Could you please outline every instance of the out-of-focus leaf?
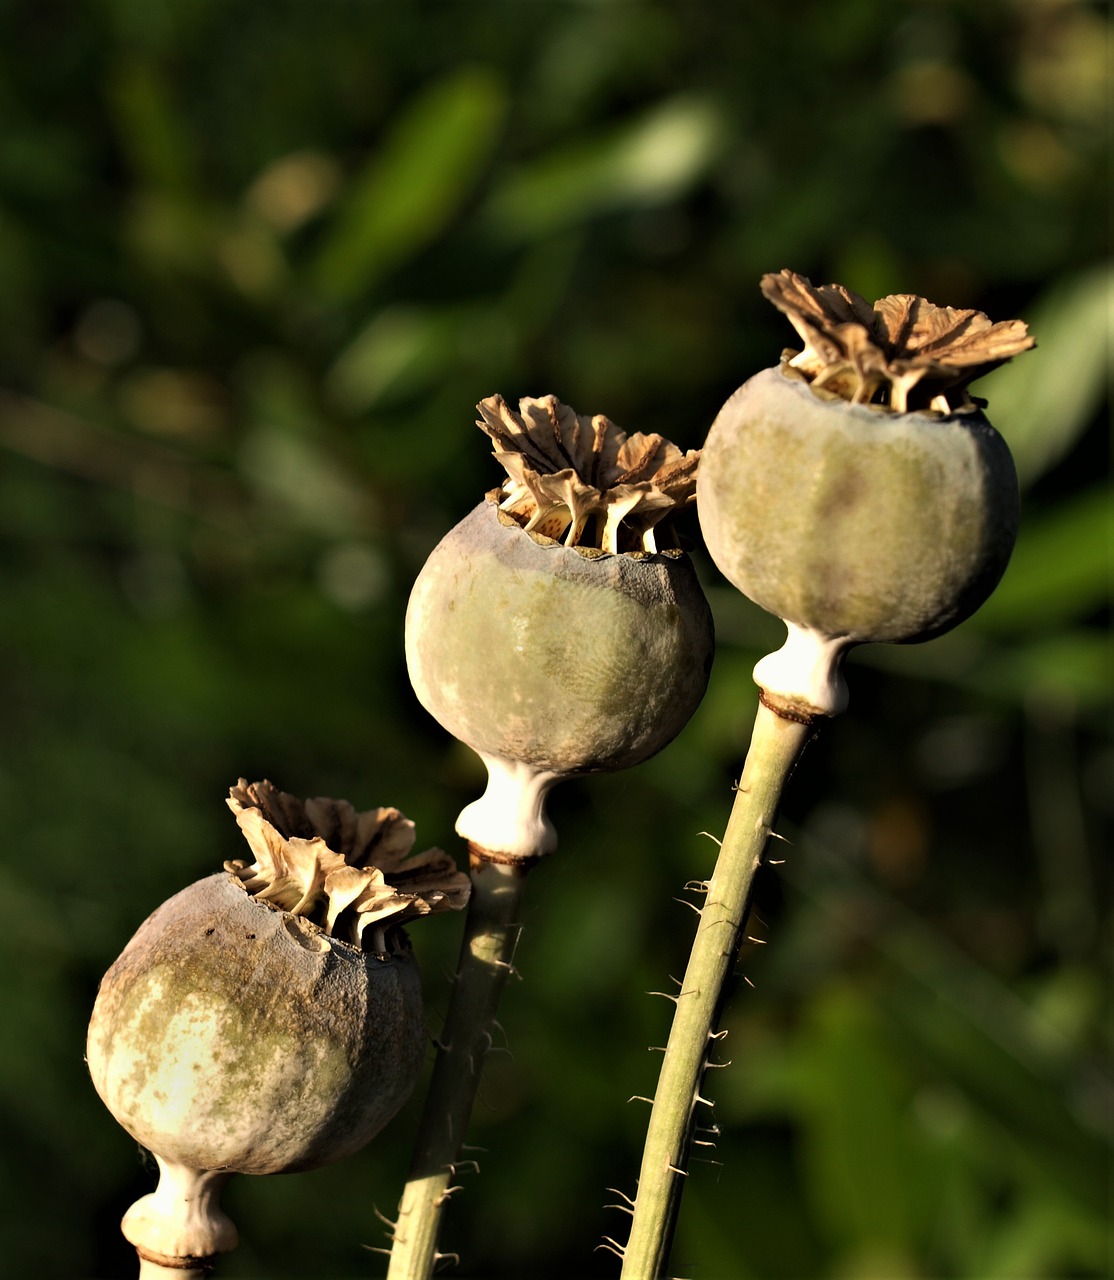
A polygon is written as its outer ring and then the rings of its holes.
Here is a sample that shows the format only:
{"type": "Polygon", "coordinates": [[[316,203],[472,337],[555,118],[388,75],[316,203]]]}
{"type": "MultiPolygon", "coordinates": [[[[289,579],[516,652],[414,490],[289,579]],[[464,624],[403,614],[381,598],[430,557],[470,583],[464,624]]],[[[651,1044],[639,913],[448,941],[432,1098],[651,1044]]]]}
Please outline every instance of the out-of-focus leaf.
{"type": "Polygon", "coordinates": [[[985,1242],[970,1273],[984,1280],[1022,1280],[1029,1277],[1049,1277],[1067,1274],[1102,1274],[1109,1260],[1108,1237],[1101,1219],[1083,1217],[1067,1202],[1043,1190],[1026,1197],[1013,1213],[988,1226],[985,1242]],[[1080,1270],[1065,1271],[1065,1253],[1068,1249],[1073,1256],[1071,1260],[1080,1270]]]}
{"type": "Polygon", "coordinates": [[[261,427],[249,436],[241,450],[240,467],[247,479],[263,493],[281,502],[290,514],[296,516],[305,529],[333,536],[352,536],[365,532],[369,526],[372,507],[370,495],[339,468],[330,458],[307,441],[291,434],[261,427]]]}
{"type": "Polygon", "coordinates": [[[719,150],[723,130],[719,114],[707,100],[685,96],[672,98],[602,138],[563,147],[515,172],[494,192],[486,213],[488,224],[501,235],[513,240],[538,238],[605,213],[648,208],[678,199],[705,174],[719,150]]]}
{"type": "Polygon", "coordinates": [[[1114,699],[1114,676],[1109,635],[1095,628],[1056,634],[1047,639],[995,654],[993,658],[975,669],[965,684],[1012,700],[1025,701],[1035,696],[1074,708],[1099,708],[1114,699]]]}
{"type": "Polygon", "coordinates": [[[1109,486],[1091,490],[1036,521],[1024,524],[1007,571],[996,591],[974,617],[977,626],[998,631],[1047,630],[1087,614],[1109,598],[1111,586],[1111,548],[1114,543],[1114,491],[1109,486]]]}
{"type": "Polygon", "coordinates": [[[976,385],[975,392],[988,400],[993,421],[1007,441],[1014,456],[1022,486],[1030,484],[1065,455],[1090,423],[1100,404],[1111,369],[1111,309],[1114,298],[1114,269],[1101,267],[1076,276],[1053,290],[1026,317],[1038,348],[987,376],[976,385]]]}
{"type": "Polygon", "coordinates": [[[1085,1212],[1102,1213],[1104,1169],[1108,1167],[1110,1148],[1102,1136],[1083,1127],[1074,1109],[1070,1081],[1057,1078],[1057,1069],[1032,1041],[1029,1030],[988,976],[958,960],[915,928],[892,932],[883,942],[887,954],[923,989],[888,993],[886,1004],[894,1025],[905,1028],[919,1063],[958,1085],[1007,1134],[1027,1169],[1060,1188],[1085,1212]]]}
{"type": "Polygon", "coordinates": [[[395,121],[349,193],[313,267],[314,280],[320,291],[330,299],[343,301],[362,293],[374,279],[428,244],[448,225],[475,184],[492,151],[505,113],[505,93],[495,76],[486,70],[468,69],[434,83],[395,121]]]}
{"type": "Polygon", "coordinates": [[[829,990],[811,1006],[811,1021],[801,1048],[798,1103],[805,1117],[804,1140],[809,1192],[832,1237],[850,1248],[858,1244],[886,1245],[900,1255],[911,1243],[913,1205],[917,1200],[915,1154],[907,1140],[901,1084],[895,1075],[893,1057],[878,1040],[878,1030],[862,996],[848,988],[829,990]]]}
{"type": "Polygon", "coordinates": [[[334,158],[320,151],[302,149],[279,157],[266,165],[245,193],[244,205],[257,217],[278,233],[289,233],[317,214],[336,197],[341,180],[339,168],[334,158]]]}
{"type": "Polygon", "coordinates": [[[1100,708],[1114,698],[1109,635],[1095,627],[1062,631],[1044,638],[1009,646],[991,643],[967,622],[961,629],[920,646],[869,645],[854,653],[850,665],[875,668],[906,679],[927,679],[949,684],[980,696],[991,694],[1012,703],[1024,703],[1035,694],[1078,708],[1100,708]]]}
{"type": "Polygon", "coordinates": [[[116,126],[122,145],[135,171],[147,186],[185,196],[196,191],[195,157],[193,153],[193,141],[183,124],[180,113],[169,99],[166,81],[149,62],[132,60],[122,64],[110,82],[109,95],[114,109],[116,126]]]}
{"type": "Polygon", "coordinates": [[[442,369],[449,361],[457,343],[459,315],[415,307],[393,307],[380,312],[356,337],[342,353],[331,369],[325,386],[340,408],[349,413],[363,412],[376,402],[384,392],[401,384],[419,385],[442,369]]]}

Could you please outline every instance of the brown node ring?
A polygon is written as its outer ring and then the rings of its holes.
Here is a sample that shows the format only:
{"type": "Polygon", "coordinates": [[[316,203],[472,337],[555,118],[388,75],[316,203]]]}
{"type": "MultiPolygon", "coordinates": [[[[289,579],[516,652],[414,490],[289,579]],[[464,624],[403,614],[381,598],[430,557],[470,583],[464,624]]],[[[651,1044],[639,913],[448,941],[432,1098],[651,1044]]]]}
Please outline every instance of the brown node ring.
{"type": "Polygon", "coordinates": [[[512,855],[491,850],[470,841],[467,844],[470,870],[479,871],[486,864],[491,864],[520,867],[525,870],[546,856],[543,852],[525,855],[512,855]]]}
{"type": "Polygon", "coordinates": [[[163,1254],[136,1244],[134,1247],[139,1258],[168,1270],[196,1271],[200,1270],[205,1274],[211,1273],[219,1257],[216,1253],[203,1256],[173,1256],[163,1254]]]}
{"type": "Polygon", "coordinates": [[[760,687],[758,696],[760,702],[776,715],[783,719],[804,725],[809,726],[817,719],[822,717],[824,713],[801,703],[795,703],[767,692],[764,688],[760,687]]]}

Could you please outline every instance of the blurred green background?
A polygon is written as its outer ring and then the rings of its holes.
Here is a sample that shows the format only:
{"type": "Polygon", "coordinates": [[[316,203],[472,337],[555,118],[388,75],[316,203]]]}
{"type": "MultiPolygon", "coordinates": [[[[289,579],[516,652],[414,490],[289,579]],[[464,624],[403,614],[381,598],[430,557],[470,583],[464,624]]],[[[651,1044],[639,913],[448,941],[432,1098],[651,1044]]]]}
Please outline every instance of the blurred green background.
{"type": "MultiPolygon", "coordinates": [[[[1110,1275],[1106,1228],[1112,1114],[1103,937],[1111,879],[1099,857],[1114,795],[1106,621],[1111,513],[1103,403],[1109,369],[1106,126],[1110,33],[1105,6],[1074,0],[856,0],[411,4],[348,0],[11,0],[0,7],[0,584],[2,985],[3,1241],[12,1274],[109,1277],[135,1273],[118,1216],[152,1181],[134,1144],[99,1105],[82,1065],[84,1028],[99,976],[158,902],[243,850],[222,796],[238,776],[406,811],[422,842],[458,850],[453,818],[482,785],[479,764],[426,717],[408,689],[400,646],[407,590],[429,549],[500,477],[472,413],[481,396],[557,394],[578,408],[697,447],[723,398],[794,339],[756,289],[760,273],[785,267],[874,296],[899,290],[1030,322],[1040,348],[976,386],[1014,450],[1024,483],[1022,539],[998,595],[958,632],[922,647],[864,650],[850,662],[851,707],[807,751],[785,803],[786,862],[761,881],[754,947],[727,1019],[729,1069],[714,1074],[719,1163],[693,1166],[673,1266],[693,1280],[1059,1280],[1110,1275]]],[[[502,1052],[491,1058],[471,1138],[488,1152],[451,1205],[444,1246],[461,1254],[460,1277],[615,1276],[600,1238],[626,1232],[609,1186],[632,1193],[646,1111],[627,1097],[652,1092],[670,1006],[646,996],[683,968],[694,917],[673,899],[709,871],[756,702],[749,669],[782,632],[717,577],[688,522],[721,642],[706,704],[674,745],[635,772],[565,784],[552,799],[562,848],[535,873],[502,1052]]],[[[233,1182],[225,1199],[244,1239],[222,1276],[316,1278],[382,1274],[383,1214],[398,1203],[420,1098],[360,1157],[317,1174],[233,1182]]],[[[461,921],[440,917],[414,927],[434,1027],[444,1007],[461,921]]]]}

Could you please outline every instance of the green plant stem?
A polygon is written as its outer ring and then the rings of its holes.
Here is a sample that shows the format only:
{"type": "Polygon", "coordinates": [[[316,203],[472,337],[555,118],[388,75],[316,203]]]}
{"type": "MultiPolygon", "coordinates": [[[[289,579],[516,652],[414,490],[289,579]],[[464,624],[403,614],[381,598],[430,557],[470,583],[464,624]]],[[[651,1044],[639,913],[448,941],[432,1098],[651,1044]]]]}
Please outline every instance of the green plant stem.
{"type": "Polygon", "coordinates": [[[680,992],[650,1117],[630,1234],[623,1256],[623,1280],[656,1280],[665,1275],[698,1107],[703,1104],[700,1087],[724,997],[724,988],[733,968],[749,907],[755,873],[761,864],[783,787],[811,731],[808,725],[785,719],[760,703],[743,773],[706,897],[680,992]]]}
{"type": "Polygon", "coordinates": [[[512,969],[512,957],[520,928],[521,908],[529,862],[516,865],[482,861],[472,871],[473,890],[468,909],[459,965],[439,1046],[408,1179],[400,1205],[387,1280],[428,1280],[438,1259],[437,1240],[441,1212],[449,1194],[466,1133],[499,1001],[512,969]]]}

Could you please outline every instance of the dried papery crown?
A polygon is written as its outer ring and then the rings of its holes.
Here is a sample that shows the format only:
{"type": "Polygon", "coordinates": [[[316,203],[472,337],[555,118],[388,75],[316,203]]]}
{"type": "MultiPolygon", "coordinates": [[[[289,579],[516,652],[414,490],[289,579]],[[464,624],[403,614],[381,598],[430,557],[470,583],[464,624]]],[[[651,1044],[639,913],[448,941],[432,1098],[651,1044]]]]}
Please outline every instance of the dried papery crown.
{"type": "Polygon", "coordinates": [[[495,456],[507,471],[508,479],[495,494],[501,508],[529,532],[561,541],[565,546],[593,548],[614,554],[625,551],[657,552],[656,530],[662,520],[694,500],[699,449],[685,453],[660,435],[639,433],[629,436],[603,415],[581,415],[552,396],[520,399],[517,413],[499,395],[481,401],[477,425],[493,440],[495,456]]]}
{"type": "Polygon", "coordinates": [[[983,312],[939,306],[911,294],[889,295],[870,305],[862,297],[838,284],[816,287],[806,278],[787,269],[762,277],[761,287],[765,297],[787,316],[805,343],[804,351],[784,353],[788,366],[804,375],[813,387],[852,402],[880,405],[901,412],[930,409],[945,413],[973,407],[966,385],[1035,344],[1022,320],[992,323],[983,312]]]}
{"type": "Polygon", "coordinates": [[[373,950],[387,951],[386,930],[420,916],[464,907],[470,892],[469,876],[457,870],[450,856],[436,848],[411,856],[415,839],[414,824],[396,808],[383,807],[358,813],[348,801],[318,797],[303,801],[274,787],[268,780],[250,784],[241,778],[226,800],[256,857],[252,864],[238,860],[224,863],[254,897],[320,926],[327,935],[363,947],[365,930],[371,928],[373,950]]]}

